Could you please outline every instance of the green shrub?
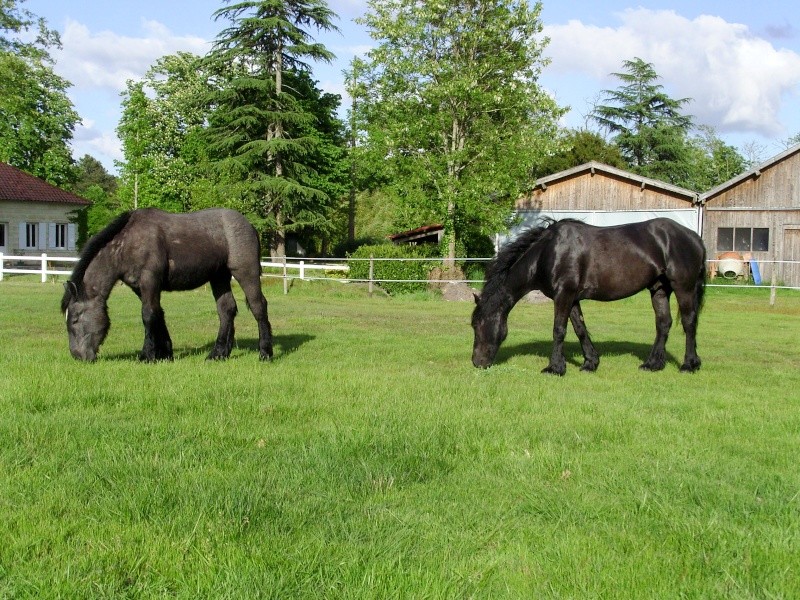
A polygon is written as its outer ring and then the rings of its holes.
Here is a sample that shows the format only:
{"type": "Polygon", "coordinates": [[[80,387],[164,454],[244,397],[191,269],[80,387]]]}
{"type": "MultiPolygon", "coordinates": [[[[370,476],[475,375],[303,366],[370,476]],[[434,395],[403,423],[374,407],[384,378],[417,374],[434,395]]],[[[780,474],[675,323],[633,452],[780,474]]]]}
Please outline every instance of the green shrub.
{"type": "Polygon", "coordinates": [[[385,259],[432,259],[430,260],[374,260],[373,280],[392,280],[378,283],[388,294],[393,295],[422,291],[426,289],[428,276],[432,268],[441,264],[440,250],[437,245],[421,245],[417,246],[386,244],[362,246],[348,256],[349,278],[356,280],[369,280],[369,260],[352,260],[355,259],[367,259],[371,257],[385,259]]]}

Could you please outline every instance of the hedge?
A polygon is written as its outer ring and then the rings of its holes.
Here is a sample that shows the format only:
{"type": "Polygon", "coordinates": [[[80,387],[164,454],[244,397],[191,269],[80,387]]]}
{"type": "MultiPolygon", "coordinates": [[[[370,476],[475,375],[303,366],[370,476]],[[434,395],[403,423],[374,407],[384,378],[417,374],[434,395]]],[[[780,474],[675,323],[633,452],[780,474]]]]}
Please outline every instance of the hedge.
{"type": "MultiPolygon", "coordinates": [[[[427,288],[427,279],[432,268],[442,264],[439,245],[427,244],[415,246],[387,244],[379,245],[365,245],[348,255],[348,259],[391,258],[399,259],[408,258],[418,259],[422,258],[431,260],[413,260],[409,261],[391,260],[374,260],[373,280],[403,280],[397,281],[375,282],[389,294],[394,295],[422,291],[427,288]],[[421,282],[413,282],[407,280],[421,280],[421,282]]],[[[369,280],[369,268],[370,264],[368,260],[348,260],[349,272],[349,278],[357,280],[369,280]]]]}

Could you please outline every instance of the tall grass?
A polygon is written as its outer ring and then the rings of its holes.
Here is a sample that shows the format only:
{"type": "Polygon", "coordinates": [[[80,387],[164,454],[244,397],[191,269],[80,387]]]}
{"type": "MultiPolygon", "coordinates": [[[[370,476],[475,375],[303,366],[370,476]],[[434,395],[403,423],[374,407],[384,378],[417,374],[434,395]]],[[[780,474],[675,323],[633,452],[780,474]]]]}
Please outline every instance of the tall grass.
{"type": "Polygon", "coordinates": [[[171,363],[141,364],[135,360],[142,341],[138,299],[126,288],[117,288],[110,300],[112,329],[96,364],[77,363],[69,356],[64,324],[58,309],[61,286],[13,280],[0,283],[0,598],[662,598],[791,598],[800,596],[800,343],[800,296],[786,292],[771,309],[764,291],[710,289],[700,323],[699,348],[704,367],[694,376],[678,373],[684,339],[677,320],[668,347],[672,359],[664,372],[638,372],[654,337],[654,317],[646,295],[608,304],[587,303],[583,313],[602,358],[598,373],[580,373],[580,349],[574,335],[567,336],[568,370],[564,379],[539,374],[550,356],[551,305],[520,305],[510,314],[509,335],[493,368],[482,372],[471,367],[470,305],[426,298],[368,298],[359,287],[299,284],[283,297],[279,284],[266,286],[276,343],[273,363],[258,362],[256,325],[238,292],[237,346],[228,362],[205,362],[218,326],[210,290],[163,296],[177,359],[171,363]]]}

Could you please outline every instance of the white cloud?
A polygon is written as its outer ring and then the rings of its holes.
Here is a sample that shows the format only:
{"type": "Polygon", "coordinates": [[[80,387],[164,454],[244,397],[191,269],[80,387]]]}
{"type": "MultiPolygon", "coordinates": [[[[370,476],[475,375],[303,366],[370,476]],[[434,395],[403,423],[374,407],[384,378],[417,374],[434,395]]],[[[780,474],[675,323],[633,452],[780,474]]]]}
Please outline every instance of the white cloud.
{"type": "Polygon", "coordinates": [[[328,7],[341,17],[346,17],[359,16],[365,13],[367,6],[366,0],[332,0],[328,2],[328,7]]]}
{"type": "Polygon", "coordinates": [[[141,37],[124,36],[109,31],[91,32],[85,25],[69,19],[61,36],[63,47],[61,51],[53,53],[58,65],[58,72],[79,88],[102,88],[117,91],[124,90],[127,79],[141,79],[144,74],[160,57],[182,51],[205,54],[209,47],[208,42],[198,37],[173,35],[164,25],[154,21],[142,21],[143,33],[141,37]]]}
{"type": "Polygon", "coordinates": [[[695,116],[696,123],[712,125],[722,132],[748,132],[771,136],[783,134],[785,126],[780,120],[781,109],[800,88],[800,55],[788,50],[775,48],[769,42],[755,36],[746,26],[727,22],[719,17],[701,16],[691,20],[669,10],[629,9],[617,15],[622,23],[617,27],[593,27],[574,20],[566,24],[545,27],[545,33],[552,40],[546,52],[553,59],[548,69],[560,74],[581,74],[597,80],[597,91],[619,87],[620,81],[608,74],[621,71],[623,61],[638,57],[653,64],[668,94],[674,98],[693,98],[686,110],[695,116]]]}

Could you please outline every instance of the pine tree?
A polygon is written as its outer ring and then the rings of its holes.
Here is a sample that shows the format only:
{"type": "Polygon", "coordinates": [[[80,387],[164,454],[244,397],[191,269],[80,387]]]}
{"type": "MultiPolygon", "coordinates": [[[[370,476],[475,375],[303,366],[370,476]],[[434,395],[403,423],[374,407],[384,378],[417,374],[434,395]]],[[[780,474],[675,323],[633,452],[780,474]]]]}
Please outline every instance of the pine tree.
{"type": "Polygon", "coordinates": [[[316,122],[314,115],[302,102],[297,90],[288,85],[287,73],[311,70],[307,60],[330,61],[334,56],[322,45],[313,41],[309,30],[334,30],[334,14],[322,0],[260,0],[234,3],[217,11],[214,18],[228,20],[231,25],[220,33],[207,60],[209,67],[218,76],[217,87],[211,98],[213,109],[209,130],[210,150],[217,159],[219,168],[242,196],[263,229],[273,232],[270,241],[272,255],[285,256],[286,232],[297,226],[295,219],[331,202],[330,198],[314,179],[315,168],[312,159],[320,138],[311,132],[316,122]]]}
{"type": "Polygon", "coordinates": [[[597,106],[591,116],[602,128],[613,135],[613,140],[632,169],[638,173],[677,184],[681,177],[680,170],[674,167],[685,161],[687,150],[687,135],[692,126],[692,116],[682,115],[681,110],[691,99],[673,99],[664,92],[662,85],[655,83],[659,78],[652,64],[637,58],[623,62],[624,71],[612,74],[623,82],[616,90],[604,90],[606,104],[597,106]]]}

